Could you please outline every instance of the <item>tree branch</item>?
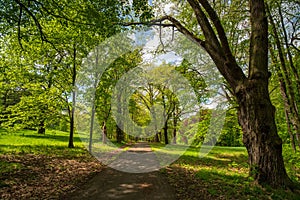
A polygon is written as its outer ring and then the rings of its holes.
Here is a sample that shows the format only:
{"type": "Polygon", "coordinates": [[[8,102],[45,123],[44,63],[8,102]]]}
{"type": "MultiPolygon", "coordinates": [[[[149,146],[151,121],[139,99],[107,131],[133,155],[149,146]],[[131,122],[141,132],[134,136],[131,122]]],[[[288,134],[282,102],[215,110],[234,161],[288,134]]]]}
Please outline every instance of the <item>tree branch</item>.
{"type": "Polygon", "coordinates": [[[136,22],[121,24],[121,25],[125,26],[140,25],[153,26],[172,27],[176,27],[178,31],[185,35],[186,37],[196,44],[203,48],[205,47],[205,41],[202,40],[198,38],[192,33],[183,26],[179,21],[174,18],[170,16],[164,16],[164,17],[154,20],[152,20],[148,22],[136,22]],[[167,23],[168,24],[161,23],[165,21],[167,21],[171,22],[171,24],[167,23]]]}
{"type": "Polygon", "coordinates": [[[205,10],[208,14],[216,29],[221,43],[223,49],[226,57],[230,62],[236,62],[232,54],[231,50],[229,46],[228,39],[227,39],[225,31],[215,11],[211,6],[207,0],[198,0],[204,8],[205,10]]]}
{"type": "Polygon", "coordinates": [[[65,19],[67,21],[72,22],[78,24],[87,25],[96,26],[96,24],[86,23],[85,23],[78,21],[72,19],[66,16],[62,13],[59,14],[61,15],[58,15],[46,8],[43,3],[40,2],[35,0],[31,0],[42,7],[41,8],[45,11],[46,11],[46,13],[56,18],[65,19]]]}
{"type": "Polygon", "coordinates": [[[21,24],[22,12],[23,10],[21,6],[20,9],[18,23],[18,41],[20,46],[23,51],[24,49],[21,42],[21,24]]]}
{"type": "MultiPolygon", "coordinates": [[[[220,72],[225,78],[231,86],[232,88],[236,88],[242,80],[246,78],[241,68],[237,64],[230,51],[228,57],[232,56],[231,59],[226,58],[223,47],[220,44],[216,35],[211,26],[209,21],[204,13],[201,9],[199,4],[193,0],[188,0],[191,4],[194,10],[199,24],[202,28],[202,30],[206,39],[205,41],[200,39],[186,28],[176,19],[170,16],[165,16],[159,19],[153,20],[149,22],[133,23],[136,25],[144,25],[151,26],[164,21],[170,21],[177,30],[187,37],[190,40],[199,46],[205,49],[212,59],[220,72]]],[[[228,42],[224,41],[223,41],[226,47],[226,42],[229,50],[228,42]]],[[[222,36],[223,40],[227,40],[226,36],[222,36]]],[[[125,24],[128,25],[133,25],[131,24],[125,24]]],[[[221,24],[218,25],[222,26],[221,24]]]]}
{"type": "Polygon", "coordinates": [[[50,44],[57,52],[61,53],[62,52],[58,50],[54,44],[54,43],[48,40],[39,21],[33,13],[19,0],[13,0],[19,5],[20,9],[20,13],[18,21],[18,37],[21,48],[23,49],[22,47],[20,33],[21,21],[21,17],[23,13],[23,10],[32,18],[37,28],[40,35],[41,39],[42,42],[46,42],[50,44]]]}
{"type": "Polygon", "coordinates": [[[221,46],[215,33],[207,17],[201,8],[199,3],[194,0],[188,0],[188,2],[194,11],[197,21],[201,28],[201,30],[202,30],[207,42],[215,49],[219,51],[221,48],[221,46]]]}
{"type": "Polygon", "coordinates": [[[45,36],[43,31],[42,28],[42,27],[39,22],[35,15],[22,3],[21,4],[20,0],[15,0],[15,1],[20,7],[21,10],[23,8],[31,17],[34,21],[40,34],[41,38],[42,41],[46,41],[46,36],[45,36]]]}

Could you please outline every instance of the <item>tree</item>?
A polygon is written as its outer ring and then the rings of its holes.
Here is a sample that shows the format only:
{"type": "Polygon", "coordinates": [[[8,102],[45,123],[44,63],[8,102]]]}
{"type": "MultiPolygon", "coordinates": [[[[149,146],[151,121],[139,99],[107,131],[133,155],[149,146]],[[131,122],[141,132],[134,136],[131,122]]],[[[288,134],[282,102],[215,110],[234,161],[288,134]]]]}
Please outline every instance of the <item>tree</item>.
{"type": "Polygon", "coordinates": [[[150,82],[151,78],[150,76],[150,80],[147,80],[148,79],[147,75],[146,75],[142,77],[146,80],[146,85],[143,86],[145,87],[139,87],[138,91],[137,91],[132,95],[131,102],[131,110],[133,121],[135,121],[139,126],[143,126],[144,125],[149,124],[150,118],[150,112],[152,115],[152,117],[155,124],[154,125],[155,137],[154,141],[159,142],[161,137],[160,133],[158,130],[158,126],[156,122],[158,115],[157,117],[156,109],[153,107],[158,100],[159,91],[158,90],[152,82],[150,82]]]}
{"type": "Polygon", "coordinates": [[[203,96],[205,85],[203,79],[200,73],[185,60],[180,65],[176,66],[164,62],[158,66],[147,65],[139,76],[140,82],[138,80],[138,86],[136,91],[132,97],[132,115],[136,120],[136,115],[143,112],[141,111],[143,108],[145,114],[142,115],[144,119],[142,125],[146,124],[148,121],[148,115],[151,114],[152,121],[150,120],[152,124],[148,124],[149,127],[153,125],[152,129],[147,129],[151,134],[155,134],[153,140],[156,142],[162,141],[161,133],[163,133],[165,145],[169,143],[170,130],[172,129],[172,143],[176,144],[177,132],[180,121],[184,119],[188,115],[195,113],[198,104],[206,98],[203,96]],[[190,81],[190,87],[181,87],[184,85],[190,81]],[[136,109],[136,105],[138,105],[138,109],[136,109]]]}
{"type": "MultiPolygon", "coordinates": [[[[0,19],[1,29],[1,39],[4,37],[16,39],[19,44],[20,50],[29,51],[33,49],[26,49],[27,44],[41,43],[45,45],[49,51],[56,51],[57,55],[51,59],[61,58],[60,67],[65,69],[64,75],[65,83],[61,84],[61,88],[65,90],[62,97],[65,101],[69,116],[70,128],[69,147],[74,147],[73,141],[74,129],[75,97],[75,86],[78,68],[80,67],[81,60],[91,48],[99,42],[99,38],[105,38],[115,33],[120,30],[118,25],[119,17],[124,14],[118,11],[125,2],[113,1],[108,2],[106,1],[77,1],[67,2],[36,0],[24,1],[20,0],[10,1],[1,1],[0,15],[4,17],[0,19]],[[72,105],[68,102],[72,92],[72,105]]],[[[45,132],[44,119],[40,119],[40,132],[45,132]]],[[[50,71],[42,76],[49,77],[50,71]]],[[[42,63],[42,66],[47,66],[47,64],[42,63]]]]}
{"type": "Polygon", "coordinates": [[[287,127],[287,131],[290,137],[291,144],[295,152],[296,150],[296,142],[300,146],[299,139],[300,141],[300,120],[298,111],[300,107],[296,104],[299,102],[299,86],[299,73],[295,65],[294,61],[297,56],[297,50],[292,48],[294,46],[292,40],[295,33],[294,27],[297,26],[297,21],[293,22],[294,15],[292,14],[298,12],[292,9],[284,12],[287,14],[283,15],[283,11],[287,6],[292,7],[297,7],[294,2],[285,1],[281,1],[280,4],[278,3],[271,2],[267,4],[267,11],[269,19],[270,25],[271,41],[269,47],[272,61],[272,65],[275,69],[275,73],[277,73],[280,86],[280,90],[282,97],[284,105],[284,109],[287,127]],[[288,23],[284,23],[284,19],[285,17],[288,23]],[[291,39],[291,43],[287,42],[291,39]]]}
{"type": "Polygon", "coordinates": [[[122,117],[124,112],[121,101],[122,102],[126,101],[122,95],[121,97],[121,91],[114,92],[116,85],[120,80],[123,75],[124,75],[132,69],[138,66],[141,61],[141,55],[138,49],[133,51],[125,54],[115,60],[109,66],[102,75],[98,87],[97,85],[96,97],[95,95],[96,101],[96,112],[101,125],[102,123],[104,132],[103,139],[107,138],[106,137],[107,121],[112,117],[111,112],[114,111],[118,116],[114,116],[117,123],[115,124],[116,136],[117,142],[120,143],[124,140],[125,134],[123,131],[124,129],[124,125],[119,117],[122,117]],[[111,103],[113,96],[116,102],[115,106],[111,107],[111,103]]]}
{"type": "Polygon", "coordinates": [[[167,15],[153,21],[144,23],[148,25],[158,23],[162,26],[174,26],[180,32],[201,47],[205,49],[212,59],[219,71],[228,83],[238,103],[238,119],[243,131],[243,142],[247,149],[248,153],[248,160],[250,168],[250,174],[258,184],[269,184],[274,187],[292,187],[291,181],[287,175],[284,165],[282,154],[282,141],[277,132],[277,128],[275,122],[275,108],[271,102],[268,89],[270,74],[268,71],[268,23],[265,8],[265,2],[262,0],[249,0],[249,10],[250,8],[249,22],[251,27],[249,40],[250,44],[249,55],[248,74],[244,73],[242,66],[239,66],[230,46],[228,40],[227,35],[218,14],[208,0],[187,0],[190,10],[192,10],[197,23],[201,29],[201,35],[199,35],[199,31],[186,26],[174,17],[167,15]],[[171,24],[163,24],[168,20],[171,24]]]}
{"type": "Polygon", "coordinates": [[[1,63],[1,67],[4,71],[1,75],[1,89],[4,93],[2,101],[3,101],[3,109],[1,113],[3,120],[2,126],[18,128],[25,128],[38,129],[38,133],[44,134],[46,128],[54,124],[63,117],[60,109],[63,107],[64,101],[61,97],[63,92],[58,86],[61,80],[59,74],[60,70],[56,52],[46,48],[49,46],[36,43],[32,45],[23,41],[23,45],[26,49],[26,51],[21,51],[18,47],[18,42],[13,38],[9,38],[9,41],[3,45],[5,51],[1,52],[1,56],[3,59],[1,63]],[[48,50],[46,55],[44,54],[46,49],[48,50]]]}

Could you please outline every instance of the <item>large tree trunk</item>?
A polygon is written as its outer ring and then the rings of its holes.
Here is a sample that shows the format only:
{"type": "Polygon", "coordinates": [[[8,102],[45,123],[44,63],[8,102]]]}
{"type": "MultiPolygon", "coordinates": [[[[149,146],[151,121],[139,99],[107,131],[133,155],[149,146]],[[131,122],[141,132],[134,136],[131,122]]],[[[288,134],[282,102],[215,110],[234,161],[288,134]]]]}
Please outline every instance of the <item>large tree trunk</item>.
{"type": "Polygon", "coordinates": [[[261,79],[253,79],[245,81],[237,95],[237,99],[239,104],[239,122],[242,127],[243,133],[243,141],[247,149],[249,158],[248,158],[250,169],[250,175],[254,177],[254,180],[260,184],[268,184],[274,187],[290,186],[291,182],[286,173],[282,155],[282,141],[277,132],[277,128],[275,122],[275,108],[271,103],[268,91],[268,82],[261,79]]]}
{"type": "Polygon", "coordinates": [[[265,8],[265,2],[262,0],[249,0],[250,12],[251,35],[250,40],[249,62],[248,77],[246,77],[242,70],[238,66],[229,46],[224,29],[218,18],[217,14],[209,4],[208,0],[199,0],[200,4],[202,5],[216,29],[218,35],[216,35],[205,14],[195,0],[188,0],[194,10],[202,30],[207,41],[199,41],[200,46],[204,47],[214,61],[218,69],[230,85],[234,92],[239,105],[238,112],[239,122],[242,127],[243,133],[243,141],[247,149],[249,158],[250,174],[258,184],[269,184],[274,187],[291,187],[291,181],[287,175],[284,165],[282,154],[282,141],[278,135],[275,120],[275,108],[271,103],[268,88],[268,81],[269,77],[268,66],[268,23],[265,8]]]}
{"type": "Polygon", "coordinates": [[[291,181],[287,175],[284,164],[282,154],[282,141],[277,132],[277,128],[275,122],[275,107],[271,104],[268,87],[269,83],[268,81],[270,77],[268,70],[268,25],[264,1],[260,0],[250,0],[251,29],[249,67],[249,74],[248,78],[243,80],[243,82],[238,84],[235,91],[239,107],[238,111],[239,122],[242,127],[243,133],[243,141],[247,149],[249,158],[250,174],[256,182],[262,185],[267,184],[273,187],[291,187],[291,181]]]}
{"type": "Polygon", "coordinates": [[[268,68],[268,24],[264,0],[249,0],[251,32],[250,44],[248,78],[238,65],[236,59],[232,53],[227,37],[227,35],[217,13],[207,0],[187,0],[203,33],[205,40],[198,37],[177,20],[170,16],[164,16],[157,22],[162,22],[168,20],[182,33],[188,38],[206,50],[214,62],[219,71],[227,81],[234,92],[239,105],[239,122],[242,127],[243,133],[243,141],[247,149],[249,156],[250,173],[259,184],[268,184],[275,187],[292,187],[291,181],[287,175],[285,169],[282,154],[282,141],[278,135],[275,120],[275,109],[270,100],[268,88],[268,81],[269,77],[268,68]]]}

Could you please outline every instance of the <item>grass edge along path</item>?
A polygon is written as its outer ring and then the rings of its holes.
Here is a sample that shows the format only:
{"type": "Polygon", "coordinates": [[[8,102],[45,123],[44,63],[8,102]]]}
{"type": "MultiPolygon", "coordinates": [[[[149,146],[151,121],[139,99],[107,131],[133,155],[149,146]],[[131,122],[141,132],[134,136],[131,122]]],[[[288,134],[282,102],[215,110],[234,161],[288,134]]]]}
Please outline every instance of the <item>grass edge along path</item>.
{"type": "MultiPolygon", "coordinates": [[[[23,131],[10,133],[0,132],[0,199],[54,199],[59,198],[60,195],[74,190],[101,171],[103,167],[94,157],[90,155],[84,147],[77,134],[74,139],[76,149],[67,149],[68,133],[56,131],[47,132],[46,135],[39,135],[32,131],[23,131]]],[[[269,188],[261,188],[252,183],[252,179],[248,177],[247,155],[244,148],[226,147],[215,147],[208,156],[201,159],[198,158],[198,154],[199,148],[194,147],[190,147],[187,152],[171,165],[160,170],[160,172],[166,175],[170,184],[175,188],[178,199],[300,199],[300,197],[288,191],[275,191],[269,188]]],[[[293,154],[289,147],[284,146],[284,156],[288,173],[294,180],[299,179],[300,170],[300,165],[299,153],[293,154]]],[[[151,144],[153,150],[157,151],[164,145],[158,144],[151,144]]]]}
{"type": "MultiPolygon", "coordinates": [[[[256,200],[265,199],[292,199],[290,200],[300,199],[300,194],[284,190],[275,190],[267,187],[263,188],[253,183],[253,179],[248,176],[247,153],[245,147],[223,147],[215,146],[208,155],[203,158],[198,157],[200,148],[191,146],[187,150],[181,157],[169,166],[161,169],[161,173],[165,174],[168,178],[169,183],[175,188],[178,199],[246,199],[258,199],[256,200]]],[[[290,173],[290,176],[297,175],[292,178],[300,180],[300,168],[287,164],[287,168],[294,168],[294,174],[290,173]]],[[[152,144],[151,146],[154,151],[161,151],[164,145],[160,144],[152,144]]],[[[174,147],[174,151],[176,152],[176,147],[174,147]]],[[[180,145],[176,145],[181,149],[180,145]]],[[[173,152],[165,152],[172,154],[173,152]]]]}
{"type": "MultiPolygon", "coordinates": [[[[90,154],[84,146],[78,134],[74,135],[74,140],[75,148],[67,148],[68,140],[68,133],[59,131],[47,131],[45,135],[41,135],[37,134],[33,131],[25,130],[14,132],[7,132],[2,129],[0,132],[0,199],[57,199],[65,193],[76,190],[83,184],[102,170],[104,166],[95,158],[90,154]]],[[[123,145],[124,149],[128,146],[120,143],[119,146],[123,145]]]]}

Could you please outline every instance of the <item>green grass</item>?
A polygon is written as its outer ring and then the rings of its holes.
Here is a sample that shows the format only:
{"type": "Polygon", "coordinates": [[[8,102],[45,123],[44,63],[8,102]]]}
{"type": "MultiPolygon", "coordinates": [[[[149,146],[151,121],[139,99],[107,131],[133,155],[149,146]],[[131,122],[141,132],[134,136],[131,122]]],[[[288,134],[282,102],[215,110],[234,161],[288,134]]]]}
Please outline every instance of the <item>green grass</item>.
{"type": "Polygon", "coordinates": [[[34,154],[51,155],[68,157],[69,156],[73,156],[77,157],[83,154],[87,153],[82,142],[76,133],[74,137],[74,144],[76,148],[67,148],[69,136],[68,133],[59,131],[47,131],[45,135],[40,135],[33,131],[29,130],[25,130],[14,132],[6,132],[3,128],[0,132],[0,154],[34,154]]]}
{"type": "MultiPolygon", "coordinates": [[[[66,157],[71,156],[78,157],[87,154],[88,138],[88,134],[79,134],[75,133],[74,138],[74,144],[75,148],[68,148],[69,133],[55,130],[47,130],[45,135],[41,134],[37,134],[36,131],[28,130],[24,130],[13,132],[8,132],[0,128],[0,154],[37,154],[46,155],[61,156],[66,157]]],[[[104,145],[94,138],[93,146],[94,150],[104,152],[114,150],[116,147],[120,147],[124,144],[119,144],[114,142],[104,145]]]]}
{"type": "MultiPolygon", "coordinates": [[[[93,158],[87,150],[88,142],[88,134],[74,134],[74,144],[75,148],[68,148],[69,133],[55,130],[47,130],[45,134],[37,134],[36,131],[28,130],[24,130],[13,132],[8,132],[0,128],[0,155],[23,155],[27,154],[42,155],[54,157],[60,157],[66,159],[72,159],[89,160],[93,158]]],[[[115,142],[104,145],[98,141],[100,140],[94,139],[93,148],[93,153],[97,153],[110,152],[116,150],[116,147],[120,147],[125,144],[118,144],[115,142]]],[[[5,173],[18,170],[23,167],[19,163],[13,162],[11,163],[6,161],[0,160],[0,173],[5,173]]]]}
{"type": "MultiPolygon", "coordinates": [[[[262,188],[252,183],[252,179],[248,177],[247,153],[245,147],[219,147],[215,146],[206,156],[199,158],[199,148],[180,145],[172,146],[168,148],[161,144],[151,144],[153,151],[162,157],[162,162],[167,161],[164,157],[171,157],[178,158],[171,166],[160,170],[167,175],[171,183],[176,189],[180,199],[197,199],[197,195],[205,195],[213,200],[221,197],[224,199],[300,199],[300,197],[290,192],[282,190],[273,190],[269,188],[262,188]]],[[[35,131],[25,130],[14,132],[8,132],[0,129],[0,155],[17,155],[30,154],[51,156],[76,159],[92,158],[85,147],[87,144],[87,138],[77,134],[74,135],[74,142],[75,148],[67,148],[68,144],[69,134],[65,132],[51,130],[47,131],[45,135],[38,135],[35,131]],[[82,143],[81,137],[84,141],[82,143]]],[[[283,152],[287,171],[293,180],[299,181],[300,167],[300,153],[294,154],[288,146],[284,146],[283,152]]],[[[0,160],[0,173],[8,173],[22,169],[23,165],[17,162],[11,162],[0,160]]],[[[96,141],[94,145],[95,150],[110,151],[114,149],[111,145],[102,145],[96,141]]],[[[203,196],[199,196],[198,199],[203,199],[203,196]]],[[[124,144],[113,144],[119,146],[124,144]]],[[[0,180],[0,187],[3,186],[1,182],[0,180]]]]}
{"type": "MultiPolygon", "coordinates": [[[[300,195],[284,190],[273,190],[270,188],[262,188],[253,183],[253,179],[248,176],[247,152],[244,147],[222,147],[216,146],[205,156],[199,159],[199,154],[200,148],[194,147],[188,147],[180,145],[173,146],[167,149],[161,144],[152,144],[151,146],[154,151],[159,154],[164,154],[165,157],[171,157],[177,154],[182,154],[179,159],[174,162],[170,167],[161,171],[168,176],[171,183],[175,187],[180,198],[194,199],[196,195],[200,200],[205,198],[212,199],[219,198],[228,199],[300,199],[300,195]],[[193,193],[194,189],[189,185],[194,185],[193,187],[197,188],[198,193],[193,193]],[[183,152],[184,148],[188,151],[183,152]]],[[[284,156],[287,170],[290,176],[293,180],[297,180],[300,170],[295,163],[300,163],[300,157],[293,156],[292,162],[289,162],[291,155],[287,156],[285,152],[292,152],[285,145],[284,156]]]]}

